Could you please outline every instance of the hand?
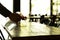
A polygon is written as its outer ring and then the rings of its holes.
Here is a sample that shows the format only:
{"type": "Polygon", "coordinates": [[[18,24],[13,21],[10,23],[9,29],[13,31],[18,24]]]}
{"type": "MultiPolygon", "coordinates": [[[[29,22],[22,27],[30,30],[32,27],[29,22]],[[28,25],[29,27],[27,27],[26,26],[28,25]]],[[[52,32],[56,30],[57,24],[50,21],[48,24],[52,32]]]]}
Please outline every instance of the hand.
{"type": "Polygon", "coordinates": [[[20,15],[22,20],[26,20],[27,18],[27,17],[22,15],[21,13],[20,15]]]}
{"type": "Polygon", "coordinates": [[[21,16],[19,14],[13,13],[12,14],[11,13],[9,17],[10,19],[10,20],[16,23],[21,20],[21,16]]]}
{"type": "Polygon", "coordinates": [[[15,13],[11,13],[13,14],[10,14],[9,19],[10,17],[10,20],[16,23],[22,19],[23,20],[27,19],[27,17],[24,17],[24,16],[20,14],[20,15],[15,13]]]}

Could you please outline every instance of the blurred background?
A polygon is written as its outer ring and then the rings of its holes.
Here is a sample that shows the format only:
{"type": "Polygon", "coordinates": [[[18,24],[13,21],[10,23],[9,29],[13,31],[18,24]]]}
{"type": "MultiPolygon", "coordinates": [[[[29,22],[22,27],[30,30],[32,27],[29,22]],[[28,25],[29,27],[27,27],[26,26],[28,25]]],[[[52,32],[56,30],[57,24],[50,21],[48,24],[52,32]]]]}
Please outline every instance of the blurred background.
{"type": "MultiPolygon", "coordinates": [[[[18,27],[16,27],[17,25],[11,21],[8,17],[6,18],[1,15],[0,15],[0,29],[2,31],[2,33],[3,34],[5,39],[9,40],[8,39],[11,39],[11,37],[9,37],[9,34],[10,34],[12,37],[26,37],[26,36],[46,36],[46,35],[60,35],[60,0],[47,0],[45,1],[45,0],[19,0],[19,5],[20,5],[19,8],[17,7],[19,10],[14,9],[15,7],[13,8],[14,5],[17,6],[16,4],[13,4],[14,0],[0,0],[0,3],[2,4],[9,10],[13,13],[13,12],[16,12],[20,14],[21,13],[28,18],[26,20],[21,20],[21,21],[19,21],[19,26],[18,27]],[[7,31],[3,27],[5,27],[7,29],[7,31]],[[8,33],[9,32],[9,34],[8,33]],[[20,13],[19,13],[20,12],[20,13]],[[8,32],[7,31],[8,31],[8,32]]],[[[15,1],[16,2],[16,1],[15,1]]],[[[1,35],[0,36],[1,36],[1,35]]]]}

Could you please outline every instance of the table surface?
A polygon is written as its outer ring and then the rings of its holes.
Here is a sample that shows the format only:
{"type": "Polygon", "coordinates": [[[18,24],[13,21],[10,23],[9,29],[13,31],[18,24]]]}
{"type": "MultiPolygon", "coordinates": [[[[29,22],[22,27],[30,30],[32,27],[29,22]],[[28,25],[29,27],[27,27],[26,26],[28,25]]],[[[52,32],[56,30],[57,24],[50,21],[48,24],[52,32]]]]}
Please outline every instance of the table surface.
{"type": "MultiPolygon", "coordinates": [[[[20,26],[15,26],[13,27],[11,26],[10,30],[9,27],[6,25],[5,29],[6,27],[8,31],[12,37],[20,37],[33,36],[44,35],[59,35],[60,33],[60,28],[48,26],[44,24],[40,24],[39,22],[28,22],[28,20],[22,20],[20,24],[20,26]],[[52,34],[51,33],[52,31],[52,34]]],[[[10,25],[12,24],[11,22],[10,25]]],[[[9,24],[9,23],[8,22],[8,24],[9,24]]]]}

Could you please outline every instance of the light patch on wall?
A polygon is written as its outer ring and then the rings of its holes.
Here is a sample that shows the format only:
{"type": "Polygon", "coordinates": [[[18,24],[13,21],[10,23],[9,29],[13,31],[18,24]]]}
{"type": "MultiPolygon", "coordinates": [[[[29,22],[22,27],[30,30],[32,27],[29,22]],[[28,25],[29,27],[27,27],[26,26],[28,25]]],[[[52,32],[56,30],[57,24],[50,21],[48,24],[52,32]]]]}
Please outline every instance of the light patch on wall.
{"type": "Polygon", "coordinates": [[[58,13],[60,13],[60,4],[58,7],[58,13]]]}

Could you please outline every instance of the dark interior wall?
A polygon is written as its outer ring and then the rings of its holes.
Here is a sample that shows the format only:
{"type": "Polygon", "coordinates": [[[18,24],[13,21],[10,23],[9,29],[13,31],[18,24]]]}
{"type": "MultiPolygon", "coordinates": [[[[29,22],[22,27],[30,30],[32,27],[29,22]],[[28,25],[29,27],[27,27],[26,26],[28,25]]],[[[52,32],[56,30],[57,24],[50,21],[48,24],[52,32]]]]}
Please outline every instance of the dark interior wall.
{"type": "Polygon", "coordinates": [[[18,11],[20,11],[20,0],[13,0],[13,11],[14,13],[18,11]]]}

